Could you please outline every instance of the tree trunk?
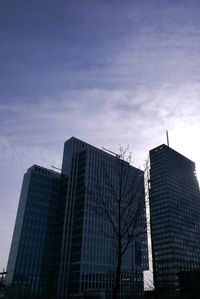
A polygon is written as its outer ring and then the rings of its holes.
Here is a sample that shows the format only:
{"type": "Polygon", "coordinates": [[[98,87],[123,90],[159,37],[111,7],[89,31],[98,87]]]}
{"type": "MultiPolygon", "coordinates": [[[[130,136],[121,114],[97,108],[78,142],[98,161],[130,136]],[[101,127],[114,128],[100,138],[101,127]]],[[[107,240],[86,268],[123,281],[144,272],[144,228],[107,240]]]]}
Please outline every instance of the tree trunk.
{"type": "Polygon", "coordinates": [[[120,282],[121,266],[121,261],[122,257],[121,252],[122,251],[121,244],[121,237],[120,235],[118,241],[118,245],[117,262],[116,272],[115,275],[114,284],[112,296],[112,299],[118,299],[118,295],[120,290],[120,282]]]}

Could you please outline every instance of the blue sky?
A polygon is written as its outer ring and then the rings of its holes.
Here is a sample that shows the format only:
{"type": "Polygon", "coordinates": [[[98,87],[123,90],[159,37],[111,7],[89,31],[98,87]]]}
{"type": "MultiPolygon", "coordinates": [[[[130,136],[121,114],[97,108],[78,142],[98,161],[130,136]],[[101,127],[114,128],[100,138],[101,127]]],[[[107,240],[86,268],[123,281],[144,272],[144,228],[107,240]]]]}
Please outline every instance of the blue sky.
{"type": "Polygon", "coordinates": [[[169,130],[170,142],[171,146],[196,162],[200,170],[200,144],[199,140],[200,114],[200,0],[124,0],[77,0],[57,1],[49,0],[21,1],[0,0],[0,161],[1,165],[0,182],[1,190],[0,201],[1,205],[0,216],[0,270],[6,265],[18,203],[23,175],[28,167],[35,163],[48,167],[53,164],[60,167],[62,158],[63,142],[73,135],[99,147],[103,146],[117,152],[120,144],[129,146],[133,153],[135,166],[142,166],[148,150],[166,141],[165,130],[169,130]]]}

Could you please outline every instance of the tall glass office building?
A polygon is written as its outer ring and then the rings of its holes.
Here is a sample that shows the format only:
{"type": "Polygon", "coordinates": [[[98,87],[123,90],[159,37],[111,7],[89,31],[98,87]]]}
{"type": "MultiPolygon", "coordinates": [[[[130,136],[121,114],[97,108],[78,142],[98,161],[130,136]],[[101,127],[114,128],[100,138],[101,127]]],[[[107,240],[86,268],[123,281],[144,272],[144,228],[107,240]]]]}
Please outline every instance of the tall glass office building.
{"type": "MultiPolygon", "coordinates": [[[[93,294],[111,297],[113,280],[116,264],[116,241],[113,236],[113,231],[110,222],[105,219],[97,210],[99,203],[102,199],[106,199],[112,210],[116,211],[115,203],[109,189],[112,185],[118,193],[119,181],[116,167],[119,162],[127,164],[129,173],[128,180],[133,181],[134,176],[138,178],[141,184],[134,199],[131,192],[129,196],[136,202],[136,196],[144,202],[144,187],[143,172],[131,166],[117,157],[107,153],[75,138],[72,138],[65,142],[63,160],[62,171],[69,179],[69,187],[67,197],[67,205],[64,222],[65,224],[63,239],[62,257],[60,267],[60,272],[58,287],[58,298],[66,298],[66,294],[73,297],[75,295],[84,296],[93,294]]],[[[147,240],[146,231],[143,231],[136,240],[131,243],[122,261],[121,290],[122,294],[131,295],[133,292],[140,296],[143,292],[143,270],[148,268],[147,240]]],[[[145,206],[143,205],[142,212],[143,218],[141,226],[146,227],[145,206]]]]}
{"type": "Polygon", "coordinates": [[[102,150],[96,148],[73,137],[65,142],[61,174],[35,165],[28,170],[24,179],[7,271],[7,284],[14,286],[20,286],[20,298],[30,298],[41,299],[53,298],[61,299],[75,297],[83,297],[110,298],[116,269],[116,240],[113,236],[113,229],[111,224],[98,208],[103,201],[112,216],[116,213],[116,204],[113,200],[111,189],[112,187],[117,194],[121,188],[129,191],[125,198],[130,201],[130,205],[123,212],[126,216],[136,213],[137,202],[142,203],[139,215],[135,215],[136,221],[132,224],[136,229],[127,229],[125,239],[130,237],[130,230],[134,233],[134,240],[129,243],[126,253],[122,259],[122,271],[120,279],[120,295],[141,295],[143,291],[143,270],[148,269],[146,226],[143,172],[133,167],[125,161],[102,150]],[[120,188],[118,176],[119,165],[128,170],[126,184],[122,179],[120,188]]]}
{"type": "Polygon", "coordinates": [[[9,293],[9,297],[18,298],[48,298],[53,291],[53,287],[55,288],[56,255],[55,255],[59,242],[54,243],[57,238],[55,235],[55,229],[57,228],[58,216],[58,208],[63,197],[62,190],[66,184],[66,178],[60,174],[37,165],[33,165],[24,176],[18,210],[8,263],[7,270],[6,284],[12,284],[9,293]]]}
{"type": "Polygon", "coordinates": [[[197,270],[200,266],[200,195],[199,186],[195,172],[195,163],[164,144],[150,151],[150,173],[149,192],[150,204],[151,224],[152,244],[155,285],[159,293],[170,292],[176,292],[180,291],[179,274],[182,271],[197,270]]]}

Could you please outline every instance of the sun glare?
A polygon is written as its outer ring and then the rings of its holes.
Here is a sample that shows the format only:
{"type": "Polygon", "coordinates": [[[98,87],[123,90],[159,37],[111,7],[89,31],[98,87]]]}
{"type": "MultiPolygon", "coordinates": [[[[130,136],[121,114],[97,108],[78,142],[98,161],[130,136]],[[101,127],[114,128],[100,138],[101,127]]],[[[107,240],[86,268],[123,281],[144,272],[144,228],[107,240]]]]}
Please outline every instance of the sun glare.
{"type": "Polygon", "coordinates": [[[196,172],[197,178],[200,185],[200,139],[198,139],[200,128],[197,127],[199,126],[192,125],[194,126],[179,125],[175,130],[170,133],[170,146],[175,150],[176,150],[183,155],[195,162],[196,168],[196,172]]]}

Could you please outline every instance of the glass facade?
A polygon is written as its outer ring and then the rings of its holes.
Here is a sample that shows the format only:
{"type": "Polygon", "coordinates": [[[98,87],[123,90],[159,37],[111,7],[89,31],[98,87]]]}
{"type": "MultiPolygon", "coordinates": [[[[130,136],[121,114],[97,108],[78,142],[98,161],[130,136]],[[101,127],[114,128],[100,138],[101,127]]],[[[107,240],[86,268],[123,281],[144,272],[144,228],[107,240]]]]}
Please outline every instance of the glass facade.
{"type": "MultiPolygon", "coordinates": [[[[62,254],[64,263],[60,268],[60,280],[58,294],[60,298],[65,298],[66,294],[70,296],[103,295],[111,295],[113,280],[116,264],[116,246],[111,225],[95,208],[95,203],[103,198],[107,200],[110,207],[114,212],[115,208],[114,203],[109,189],[110,185],[106,179],[110,179],[117,190],[119,183],[116,171],[116,163],[120,162],[116,157],[109,154],[75,138],[71,138],[65,143],[62,172],[69,176],[69,188],[67,198],[67,207],[65,217],[66,228],[63,237],[63,250],[62,254]],[[66,281],[70,282],[66,287],[66,281]]],[[[133,291],[133,285],[132,280],[135,279],[135,293],[139,294],[143,294],[143,270],[148,268],[147,247],[146,231],[138,237],[137,242],[131,242],[122,262],[121,289],[121,293],[130,295],[133,291]],[[139,248],[137,253],[136,247],[139,248]]],[[[129,165],[129,180],[135,176],[142,176],[142,184],[140,188],[139,197],[144,193],[143,172],[129,165]]],[[[145,213],[145,209],[143,206],[143,222],[146,222],[145,213]]],[[[133,196],[132,192],[129,196],[133,196]]]]}
{"type": "Polygon", "coordinates": [[[194,270],[200,267],[200,195],[199,186],[195,172],[195,163],[165,145],[162,145],[150,151],[150,172],[149,193],[151,221],[152,247],[154,263],[154,272],[155,284],[159,292],[179,291],[180,287],[179,282],[179,273],[182,271],[194,270]]]}
{"type": "MultiPolygon", "coordinates": [[[[123,225],[128,224],[128,220],[132,219],[128,226],[124,226],[124,232],[123,241],[133,237],[129,234],[134,233],[134,239],[128,243],[127,250],[122,259],[122,270],[120,280],[120,295],[141,295],[143,291],[143,270],[148,269],[148,261],[146,227],[144,188],[144,176],[143,172],[135,168],[128,163],[91,145],[73,137],[65,142],[61,174],[36,165],[30,167],[24,177],[8,264],[6,281],[8,285],[12,286],[9,299],[26,299],[66,299],[74,296],[81,297],[88,296],[111,297],[113,282],[116,271],[116,240],[113,236],[113,228],[110,222],[99,212],[98,207],[104,203],[112,218],[116,214],[117,208],[113,190],[118,194],[123,190],[124,202],[121,206],[121,213],[125,214],[123,225]],[[124,171],[119,179],[120,169],[124,171]]],[[[115,225],[117,220],[113,220],[115,225]]]]}
{"type": "Polygon", "coordinates": [[[55,227],[58,226],[57,222],[57,204],[60,198],[61,181],[63,185],[63,179],[61,179],[61,175],[53,171],[48,170],[40,166],[34,165],[25,173],[20,199],[15,227],[10,253],[7,270],[8,274],[6,278],[7,283],[12,285],[10,297],[23,298],[49,298],[53,291],[55,284],[53,280],[55,276],[55,258],[54,254],[55,250],[55,227]]]}

